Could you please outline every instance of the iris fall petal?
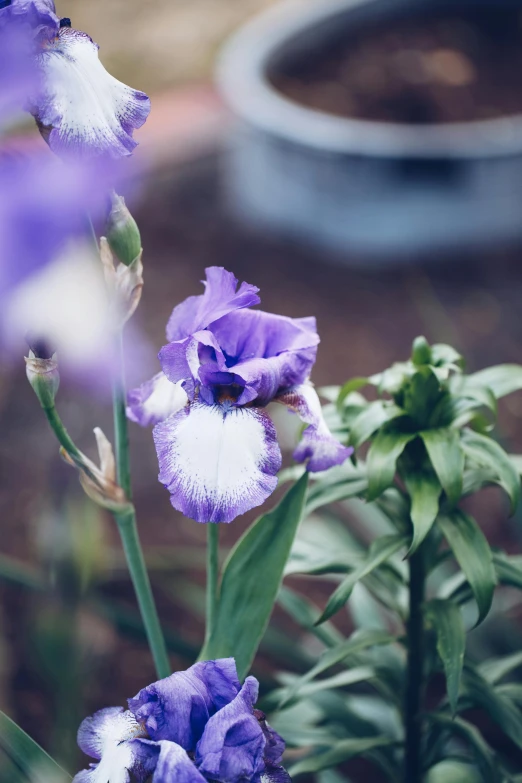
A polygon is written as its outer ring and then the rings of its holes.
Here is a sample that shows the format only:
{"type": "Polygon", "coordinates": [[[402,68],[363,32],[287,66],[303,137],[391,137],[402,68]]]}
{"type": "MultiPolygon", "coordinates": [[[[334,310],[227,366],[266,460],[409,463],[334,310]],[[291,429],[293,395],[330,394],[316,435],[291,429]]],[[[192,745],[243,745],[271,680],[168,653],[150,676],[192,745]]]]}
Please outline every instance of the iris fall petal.
{"type": "Polygon", "coordinates": [[[319,398],[311,383],[305,383],[278,396],[274,401],[282,403],[298,414],[302,421],[309,425],[304,431],[300,442],[294,453],[294,459],[299,462],[307,462],[307,469],[312,472],[319,472],[341,464],[353,453],[353,449],[343,446],[331,433],[324,419],[319,398]]]}
{"type": "Polygon", "coordinates": [[[274,426],[268,415],[261,409],[236,407],[227,403],[211,405],[203,403],[195,403],[154,427],[154,436],[160,467],[159,479],[171,493],[171,501],[175,508],[199,522],[229,522],[242,513],[261,504],[274,490],[277,484],[276,475],[281,465],[281,455],[274,426]]]}
{"type": "Polygon", "coordinates": [[[98,57],[98,47],[87,34],[67,27],[59,29],[59,34],[44,46],[37,59],[43,79],[42,89],[34,100],[32,111],[52,150],[62,156],[73,155],[86,157],[104,155],[114,158],[129,155],[137,145],[133,138],[133,131],[144,124],[150,111],[150,99],[143,93],[133,89],[115,79],[105,70],[98,57]]]}

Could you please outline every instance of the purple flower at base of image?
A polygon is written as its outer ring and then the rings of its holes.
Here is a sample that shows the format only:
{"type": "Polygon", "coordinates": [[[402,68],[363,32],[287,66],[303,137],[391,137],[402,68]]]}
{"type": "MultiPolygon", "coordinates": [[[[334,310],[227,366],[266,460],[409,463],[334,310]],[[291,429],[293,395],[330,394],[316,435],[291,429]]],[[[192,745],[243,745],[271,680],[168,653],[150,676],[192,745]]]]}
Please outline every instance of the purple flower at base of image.
{"type": "Polygon", "coordinates": [[[272,783],[287,783],[291,780],[281,764],[285,742],[267,723],[264,714],[254,708],[258,695],[258,681],[250,676],[241,687],[233,658],[197,663],[184,672],[178,672],[145,688],[129,701],[127,712],[121,708],[105,708],[83,721],[78,733],[78,744],[87,755],[96,760],[88,769],[76,774],[73,783],[128,783],[130,779],[143,783],[152,776],[152,783],[205,783],[210,780],[219,783],[272,783]]]}
{"type": "Polygon", "coordinates": [[[35,118],[42,134],[53,151],[63,157],[93,157],[100,156],[115,158],[130,155],[137,145],[132,133],[144,124],[150,112],[150,99],[142,92],[131,88],[114,78],[105,69],[98,58],[98,47],[86,33],[73,29],[68,19],[58,19],[53,0],[13,0],[7,7],[0,7],[0,42],[15,32],[31,40],[32,61],[38,74],[38,84],[26,97],[26,105],[35,118]]]}
{"type": "Polygon", "coordinates": [[[298,414],[307,426],[294,456],[315,473],[343,463],[353,452],[333,437],[324,420],[319,399],[308,377],[315,362],[319,339],[314,318],[291,318],[249,309],[260,302],[257,288],[246,283],[239,284],[233,274],[218,266],[206,269],[207,278],[203,295],[190,297],[174,309],[167,327],[168,344],[159,353],[163,371],[128,395],[128,417],[143,426],[155,424],[154,437],[160,468],[159,479],[170,492],[172,506],[201,523],[229,522],[239,515],[263,503],[276,487],[281,455],[274,426],[265,408],[271,402],[282,403],[298,414]]]}

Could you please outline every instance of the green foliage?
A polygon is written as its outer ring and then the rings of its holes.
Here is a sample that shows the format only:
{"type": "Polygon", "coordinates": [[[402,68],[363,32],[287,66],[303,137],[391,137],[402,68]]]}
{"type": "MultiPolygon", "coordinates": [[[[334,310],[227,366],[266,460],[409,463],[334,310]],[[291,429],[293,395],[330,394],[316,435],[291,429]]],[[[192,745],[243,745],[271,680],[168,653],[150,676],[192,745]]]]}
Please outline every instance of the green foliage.
{"type": "Polygon", "coordinates": [[[0,747],[20,772],[22,780],[26,780],[30,783],[65,783],[72,780],[70,776],[33,740],[15,723],[0,711],[0,747]]]}
{"type": "Polygon", "coordinates": [[[239,678],[244,678],[248,672],[260,642],[268,624],[281,583],[284,569],[303,513],[308,481],[306,473],[291,489],[276,508],[256,521],[243,536],[231,553],[224,567],[214,632],[199,656],[202,660],[231,656],[235,656],[239,678]]]}
{"type": "Polygon", "coordinates": [[[369,378],[354,378],[339,389],[325,388],[325,417],[332,432],[358,450],[351,462],[314,478],[308,491],[304,523],[294,543],[285,572],[322,580],[331,590],[322,610],[295,589],[283,588],[278,601],[300,627],[311,649],[322,643],[324,650],[307,672],[279,674],[280,686],[266,698],[266,708],[280,711],[271,719],[288,737],[297,759],[290,772],[295,775],[315,773],[322,782],[325,771],[361,754],[392,781],[404,780],[406,685],[409,680],[408,644],[416,644],[423,674],[417,685],[423,711],[419,776],[410,783],[511,783],[518,778],[504,744],[492,745],[472,721],[477,710],[488,715],[516,747],[522,749],[522,687],[513,680],[522,664],[522,653],[512,649],[504,656],[476,662],[467,652],[467,633],[479,634],[492,616],[494,590],[505,585],[522,591],[522,557],[492,550],[478,523],[460,507],[463,498],[494,485],[507,494],[512,512],[519,504],[522,457],[509,456],[491,435],[497,414],[497,399],[522,388],[522,367],[506,364],[466,376],[462,358],[450,345],[429,345],[423,337],[413,343],[411,358],[369,378]],[[355,630],[344,640],[330,618],[345,609],[355,630]],[[410,559],[421,565],[422,582],[410,590],[410,559]],[[409,608],[419,610],[420,628],[413,637],[409,608]],[[430,712],[423,696],[430,685],[430,712]],[[370,389],[369,401],[360,391],[370,389]]]}

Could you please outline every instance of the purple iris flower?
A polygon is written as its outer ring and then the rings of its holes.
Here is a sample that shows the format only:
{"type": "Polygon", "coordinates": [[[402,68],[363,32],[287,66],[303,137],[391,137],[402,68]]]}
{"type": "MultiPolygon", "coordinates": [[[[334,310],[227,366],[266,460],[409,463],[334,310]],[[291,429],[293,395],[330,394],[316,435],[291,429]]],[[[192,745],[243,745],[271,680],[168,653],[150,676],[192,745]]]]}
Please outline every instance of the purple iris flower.
{"type": "Polygon", "coordinates": [[[143,689],[128,703],[129,709],[115,708],[102,709],[83,722],[78,733],[78,744],[85,753],[97,761],[88,769],[77,774],[73,783],[127,783],[131,779],[143,783],[152,775],[152,783],[205,783],[210,780],[219,783],[271,783],[287,783],[291,780],[281,764],[285,744],[281,737],[267,724],[263,713],[253,708],[258,696],[258,681],[250,676],[241,687],[233,658],[197,663],[184,672],[178,672],[143,689]]]}
{"type": "Polygon", "coordinates": [[[281,456],[274,426],[265,408],[271,402],[281,402],[296,412],[307,425],[294,456],[299,461],[306,461],[309,471],[322,471],[345,461],[352,452],[333,437],[324,421],[318,396],[309,380],[319,341],[314,318],[291,318],[249,309],[260,302],[257,287],[244,283],[239,286],[233,274],[220,267],[207,268],[204,295],[190,297],[174,309],[167,326],[168,343],[159,353],[163,372],[129,394],[127,416],[143,426],[155,423],[154,437],[160,468],[159,479],[170,492],[172,506],[199,522],[230,522],[237,516],[262,503],[276,488],[281,456]]]}
{"type": "Polygon", "coordinates": [[[137,144],[132,133],[144,124],[150,112],[150,99],[143,93],[133,89],[115,79],[105,70],[98,57],[98,47],[88,35],[72,28],[69,20],[58,18],[53,0],[12,0],[5,8],[0,2],[0,31],[30,30],[32,34],[32,55],[39,77],[39,86],[27,99],[28,106],[51,149],[62,157],[69,156],[84,157],[103,156],[117,158],[131,154],[137,144]]]}

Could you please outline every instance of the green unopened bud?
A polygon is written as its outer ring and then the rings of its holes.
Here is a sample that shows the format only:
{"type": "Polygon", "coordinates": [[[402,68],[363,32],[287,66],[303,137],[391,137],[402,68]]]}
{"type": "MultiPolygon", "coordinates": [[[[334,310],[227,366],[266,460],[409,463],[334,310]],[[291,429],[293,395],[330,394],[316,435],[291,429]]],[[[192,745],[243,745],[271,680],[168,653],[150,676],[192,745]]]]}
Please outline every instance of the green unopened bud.
{"type": "Polygon", "coordinates": [[[412,361],[416,366],[427,365],[431,363],[432,359],[432,353],[431,348],[425,337],[421,336],[415,339],[413,343],[412,354],[412,361]]]}
{"type": "Polygon", "coordinates": [[[27,377],[40,402],[43,409],[53,408],[55,399],[60,383],[60,377],[58,369],[58,362],[53,358],[37,358],[32,349],[29,353],[29,357],[25,357],[27,377]]]}
{"type": "Polygon", "coordinates": [[[130,266],[138,257],[141,251],[141,238],[139,229],[137,224],[126,205],[124,198],[113,192],[111,196],[111,210],[108,217],[106,225],[106,236],[111,250],[118,260],[126,266],[130,266]]]}

